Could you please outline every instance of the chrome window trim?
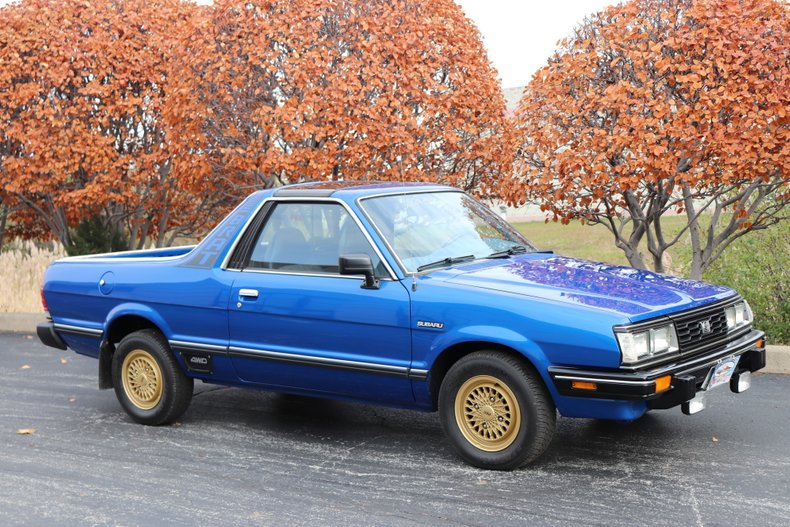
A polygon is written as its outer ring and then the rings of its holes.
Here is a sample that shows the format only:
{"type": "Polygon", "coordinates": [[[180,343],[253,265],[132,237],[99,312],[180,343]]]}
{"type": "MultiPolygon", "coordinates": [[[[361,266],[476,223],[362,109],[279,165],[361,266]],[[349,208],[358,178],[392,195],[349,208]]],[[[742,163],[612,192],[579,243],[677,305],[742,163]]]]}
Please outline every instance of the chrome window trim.
{"type": "MultiPolygon", "coordinates": [[[[230,272],[244,273],[273,274],[309,277],[333,278],[357,280],[364,278],[364,275],[342,275],[335,273],[321,273],[297,272],[251,268],[242,270],[236,269],[226,269],[230,272]]],[[[388,277],[383,277],[378,280],[390,282],[397,281],[388,277]]]]}
{"type": "Polygon", "coordinates": [[[285,203],[290,202],[313,203],[333,203],[340,204],[354,221],[376,254],[383,263],[390,278],[382,277],[386,280],[398,281],[397,275],[392,268],[360,220],[355,212],[345,201],[338,198],[328,197],[281,197],[271,196],[264,199],[245,224],[225,257],[220,268],[223,270],[241,272],[251,272],[273,274],[286,274],[304,276],[336,277],[358,279],[361,275],[341,275],[337,273],[310,273],[286,272],[255,269],[248,269],[242,270],[228,267],[229,261],[240,239],[244,236],[252,221],[260,212],[261,208],[267,203],[285,203]]]}
{"type": "Polygon", "coordinates": [[[238,244],[253,221],[270,198],[265,198],[258,205],[253,212],[247,219],[247,220],[243,225],[235,239],[233,241],[220,266],[220,270],[228,270],[227,267],[232,256],[238,244]]]}

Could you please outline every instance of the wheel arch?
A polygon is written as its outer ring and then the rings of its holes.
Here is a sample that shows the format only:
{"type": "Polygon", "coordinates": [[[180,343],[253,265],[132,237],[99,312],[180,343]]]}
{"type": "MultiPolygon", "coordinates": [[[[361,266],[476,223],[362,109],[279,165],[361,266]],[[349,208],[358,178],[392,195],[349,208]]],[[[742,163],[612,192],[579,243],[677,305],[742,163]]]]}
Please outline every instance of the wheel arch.
{"type": "Polygon", "coordinates": [[[153,329],[166,336],[166,324],[157,314],[145,306],[125,305],[114,309],[108,316],[100,349],[99,362],[99,389],[109,389],[114,387],[111,374],[112,358],[116,344],[126,336],[136,331],[147,329],[153,329]]]}
{"type": "Polygon", "coordinates": [[[550,394],[554,397],[553,387],[542,372],[546,370],[548,364],[542,353],[525,353],[514,346],[490,340],[480,339],[482,340],[469,340],[455,343],[447,347],[438,354],[430,369],[429,382],[428,388],[433,405],[437,407],[440,387],[449,369],[462,358],[472,353],[480,351],[498,351],[516,358],[535,371],[550,394]]]}

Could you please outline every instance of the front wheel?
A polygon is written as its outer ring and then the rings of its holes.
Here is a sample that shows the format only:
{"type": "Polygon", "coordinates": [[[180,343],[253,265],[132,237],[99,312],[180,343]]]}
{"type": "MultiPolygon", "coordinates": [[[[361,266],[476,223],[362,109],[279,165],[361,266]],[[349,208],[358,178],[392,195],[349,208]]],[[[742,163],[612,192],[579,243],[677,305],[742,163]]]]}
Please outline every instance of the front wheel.
{"type": "Polygon", "coordinates": [[[439,396],[439,412],[442,425],[452,445],[461,457],[470,464],[485,469],[510,470],[535,460],[545,451],[551,441],[555,427],[556,411],[551,398],[537,374],[523,361],[502,352],[482,351],[465,356],[450,368],[441,385],[439,396]]]}
{"type": "Polygon", "coordinates": [[[112,363],[112,375],[115,392],[122,407],[137,422],[148,425],[158,425],[170,423],[182,415],[186,410],[191,400],[193,389],[193,379],[183,373],[164,338],[156,330],[141,330],[128,335],[121,340],[113,356],[112,363]]]}

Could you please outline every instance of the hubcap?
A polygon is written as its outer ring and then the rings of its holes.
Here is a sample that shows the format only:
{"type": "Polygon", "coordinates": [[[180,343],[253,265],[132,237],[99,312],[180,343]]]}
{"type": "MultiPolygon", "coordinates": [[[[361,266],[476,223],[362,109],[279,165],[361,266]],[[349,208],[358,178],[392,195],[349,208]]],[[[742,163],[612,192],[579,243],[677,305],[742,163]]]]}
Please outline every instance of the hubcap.
{"type": "Polygon", "coordinates": [[[455,415],[458,426],[465,438],[477,448],[490,452],[496,452],[506,449],[516,438],[520,425],[520,409],[514,394],[506,384],[493,376],[481,375],[468,379],[457,392],[455,400],[455,415]]]}
{"type": "Polygon", "coordinates": [[[159,402],[162,396],[163,381],[160,367],[152,355],[144,350],[134,350],[125,357],[122,366],[122,380],[124,390],[129,399],[134,405],[143,410],[148,410],[155,407],[159,402]]]}

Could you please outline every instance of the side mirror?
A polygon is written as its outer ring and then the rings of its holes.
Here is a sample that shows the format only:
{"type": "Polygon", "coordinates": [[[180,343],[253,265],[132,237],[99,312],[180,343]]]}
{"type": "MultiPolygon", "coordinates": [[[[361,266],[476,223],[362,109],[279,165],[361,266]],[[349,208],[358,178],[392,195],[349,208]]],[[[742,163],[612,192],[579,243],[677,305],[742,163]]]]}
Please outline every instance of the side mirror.
{"type": "Polygon", "coordinates": [[[375,276],[370,255],[362,253],[356,253],[339,256],[339,271],[341,275],[365,275],[365,280],[361,287],[367,289],[379,289],[379,281],[375,276]]]}

